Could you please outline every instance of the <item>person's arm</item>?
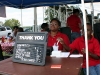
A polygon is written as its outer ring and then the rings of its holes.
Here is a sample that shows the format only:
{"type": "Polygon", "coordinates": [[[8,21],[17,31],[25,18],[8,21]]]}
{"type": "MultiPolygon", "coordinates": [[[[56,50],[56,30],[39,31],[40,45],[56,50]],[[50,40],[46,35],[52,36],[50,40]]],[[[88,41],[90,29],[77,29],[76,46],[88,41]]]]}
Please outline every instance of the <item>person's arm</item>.
{"type": "Polygon", "coordinates": [[[66,51],[70,51],[72,49],[64,43],[62,43],[62,45],[65,51],[68,50],[66,51]]]}
{"type": "MultiPolygon", "coordinates": [[[[97,60],[99,59],[99,56],[91,52],[88,52],[88,55],[93,58],[97,60]]],[[[86,51],[83,47],[82,52],[84,54],[86,54],[86,51]]]]}
{"type": "Polygon", "coordinates": [[[94,52],[89,52],[89,56],[90,56],[95,59],[100,59],[100,45],[98,41],[98,40],[95,39],[93,43],[94,48],[94,52]]]}
{"type": "Polygon", "coordinates": [[[67,46],[62,38],[58,38],[59,41],[62,45],[64,49],[65,50],[70,51],[72,49],[68,46],[67,46]]]}
{"type": "Polygon", "coordinates": [[[89,56],[90,56],[95,59],[98,60],[100,57],[97,55],[90,52],[89,51],[89,56]]]}
{"type": "Polygon", "coordinates": [[[62,45],[65,51],[68,51],[72,53],[73,51],[77,49],[78,51],[79,46],[78,41],[79,43],[79,39],[74,40],[70,45],[70,42],[67,36],[62,37],[64,38],[59,38],[59,41],[62,45]]]}

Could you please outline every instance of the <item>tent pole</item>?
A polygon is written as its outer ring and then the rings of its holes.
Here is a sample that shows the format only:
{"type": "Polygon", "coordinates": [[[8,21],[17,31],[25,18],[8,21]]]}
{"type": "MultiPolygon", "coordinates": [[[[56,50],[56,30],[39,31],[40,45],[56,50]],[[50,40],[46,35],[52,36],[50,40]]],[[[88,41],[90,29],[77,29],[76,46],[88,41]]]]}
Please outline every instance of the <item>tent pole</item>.
{"type": "Polygon", "coordinates": [[[48,5],[48,23],[50,23],[50,16],[51,10],[50,12],[50,7],[48,5]]]}
{"type": "MultiPolygon", "coordinates": [[[[91,0],[91,9],[92,21],[92,29],[94,29],[93,27],[94,23],[94,9],[93,4],[93,0],[91,0]]],[[[95,30],[93,30],[93,31],[94,31],[95,30]]]]}
{"type": "MultiPolygon", "coordinates": [[[[66,7],[66,19],[65,23],[67,20],[68,16],[67,5],[66,7]]],[[[67,25],[67,24],[66,23],[66,25],[67,25]]]]}
{"type": "Polygon", "coordinates": [[[22,0],[21,9],[21,26],[23,26],[22,16],[22,12],[23,0],[22,0]]]}
{"type": "Polygon", "coordinates": [[[37,9],[38,8],[34,7],[34,30],[36,33],[37,29],[36,30],[37,23],[37,9]]]}
{"type": "Polygon", "coordinates": [[[59,5],[59,19],[62,23],[61,18],[61,5],[59,5]]]}
{"type": "Polygon", "coordinates": [[[88,42],[87,35],[87,31],[86,18],[85,7],[84,0],[81,0],[82,6],[83,15],[84,25],[85,38],[85,45],[86,49],[85,47],[86,53],[86,75],[89,75],[89,66],[88,61],[89,63],[88,58],[88,42]]]}
{"type": "Polygon", "coordinates": [[[44,15],[45,7],[43,7],[43,23],[44,21],[44,15]]]}
{"type": "Polygon", "coordinates": [[[22,15],[22,8],[21,11],[21,26],[23,26],[22,15]]]}
{"type": "Polygon", "coordinates": [[[59,5],[58,14],[58,18],[60,21],[62,26],[61,15],[61,5],[59,5]]]}
{"type": "Polygon", "coordinates": [[[43,10],[43,22],[45,21],[44,18],[45,20],[45,15],[46,7],[44,5],[43,10]]]}
{"type": "Polygon", "coordinates": [[[53,10],[54,8],[54,18],[56,18],[55,13],[56,9],[55,11],[55,4],[53,10]]]}

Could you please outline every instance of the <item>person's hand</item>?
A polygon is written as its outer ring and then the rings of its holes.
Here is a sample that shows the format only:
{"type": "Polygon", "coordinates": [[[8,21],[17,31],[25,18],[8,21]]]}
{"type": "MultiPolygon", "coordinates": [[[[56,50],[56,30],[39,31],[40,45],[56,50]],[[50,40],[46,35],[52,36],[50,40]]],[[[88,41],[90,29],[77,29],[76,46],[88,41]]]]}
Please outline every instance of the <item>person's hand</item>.
{"type": "Polygon", "coordinates": [[[59,38],[56,39],[62,44],[65,44],[63,39],[59,37],[59,38]]]}
{"type": "Polygon", "coordinates": [[[81,51],[84,55],[86,52],[86,51],[83,47],[81,51]]]}

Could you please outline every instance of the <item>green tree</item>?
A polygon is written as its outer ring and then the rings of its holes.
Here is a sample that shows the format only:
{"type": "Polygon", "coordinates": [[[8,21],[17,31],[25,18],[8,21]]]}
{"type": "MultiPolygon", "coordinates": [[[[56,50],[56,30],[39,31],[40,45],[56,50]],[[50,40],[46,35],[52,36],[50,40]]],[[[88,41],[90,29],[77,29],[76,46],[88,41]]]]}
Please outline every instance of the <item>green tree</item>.
{"type": "Polygon", "coordinates": [[[55,11],[55,16],[54,14],[54,9],[52,7],[48,7],[50,8],[46,10],[45,13],[46,16],[44,20],[48,23],[53,17],[54,19],[54,15],[57,19],[58,12],[57,14],[57,11],[55,11]],[[49,11],[49,15],[48,13],[49,11]],[[49,18],[50,18],[50,19],[49,20],[49,18]]]}
{"type": "Polygon", "coordinates": [[[7,26],[8,26],[12,28],[15,26],[20,26],[21,25],[19,21],[20,20],[13,19],[9,19],[4,21],[6,22],[2,25],[7,26]]]}
{"type": "MultiPolygon", "coordinates": [[[[49,21],[53,18],[58,18],[59,6],[50,6],[50,7],[46,9],[45,14],[47,16],[43,19],[47,22],[51,22],[49,21]],[[55,14],[54,12],[55,10],[55,14]],[[48,13],[49,11],[49,15],[48,13]]],[[[67,6],[63,7],[61,7],[61,13],[67,14],[66,13],[66,8],[64,7],[70,8],[68,7],[70,6],[65,5],[67,6]]]]}

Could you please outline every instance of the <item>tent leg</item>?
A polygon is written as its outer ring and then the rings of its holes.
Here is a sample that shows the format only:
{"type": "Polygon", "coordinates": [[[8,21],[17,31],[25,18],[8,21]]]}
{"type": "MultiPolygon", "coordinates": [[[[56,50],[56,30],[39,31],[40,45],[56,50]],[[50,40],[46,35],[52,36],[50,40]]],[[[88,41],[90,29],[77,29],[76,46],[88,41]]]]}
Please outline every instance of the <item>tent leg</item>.
{"type": "Polygon", "coordinates": [[[34,7],[34,32],[37,32],[37,27],[36,29],[37,25],[37,9],[38,8],[34,7]]]}
{"type": "Polygon", "coordinates": [[[21,11],[21,26],[23,26],[22,15],[22,8],[21,11]]]}
{"type": "Polygon", "coordinates": [[[92,21],[92,29],[95,29],[93,28],[94,22],[94,9],[93,4],[93,0],[91,0],[91,9],[92,21]]]}
{"type": "Polygon", "coordinates": [[[86,18],[85,7],[84,0],[81,0],[82,4],[83,17],[84,23],[84,27],[85,37],[85,41],[86,53],[86,73],[87,71],[86,75],[89,75],[89,66],[88,61],[89,63],[88,58],[88,46],[87,33],[87,29],[86,22],[86,18]]]}

